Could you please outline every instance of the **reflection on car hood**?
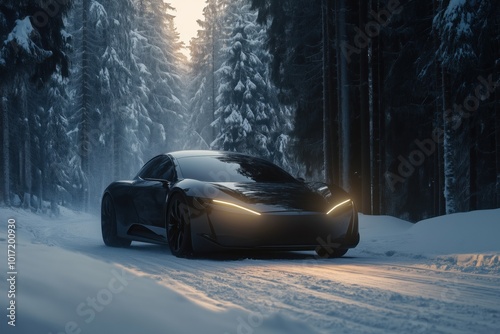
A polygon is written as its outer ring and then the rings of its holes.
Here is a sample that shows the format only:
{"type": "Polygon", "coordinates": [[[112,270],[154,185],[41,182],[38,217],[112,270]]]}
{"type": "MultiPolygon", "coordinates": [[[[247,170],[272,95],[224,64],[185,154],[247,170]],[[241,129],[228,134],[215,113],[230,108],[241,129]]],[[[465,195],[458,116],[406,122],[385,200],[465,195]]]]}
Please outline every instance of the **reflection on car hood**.
{"type": "Polygon", "coordinates": [[[325,212],[327,205],[325,198],[310,188],[306,184],[300,183],[238,183],[224,182],[212,184],[221,191],[239,200],[256,206],[262,212],[287,211],[306,211],[325,212]]]}

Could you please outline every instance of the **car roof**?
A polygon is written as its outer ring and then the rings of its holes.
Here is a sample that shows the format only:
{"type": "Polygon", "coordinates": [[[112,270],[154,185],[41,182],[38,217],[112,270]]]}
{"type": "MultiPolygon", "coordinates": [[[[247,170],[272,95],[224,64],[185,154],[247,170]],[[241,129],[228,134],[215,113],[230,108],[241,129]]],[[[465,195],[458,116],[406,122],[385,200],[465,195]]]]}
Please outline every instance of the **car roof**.
{"type": "Polygon", "coordinates": [[[171,156],[176,159],[190,157],[212,156],[232,155],[245,156],[249,156],[240,153],[234,152],[219,151],[211,150],[185,150],[183,151],[178,151],[166,153],[166,154],[171,156]]]}

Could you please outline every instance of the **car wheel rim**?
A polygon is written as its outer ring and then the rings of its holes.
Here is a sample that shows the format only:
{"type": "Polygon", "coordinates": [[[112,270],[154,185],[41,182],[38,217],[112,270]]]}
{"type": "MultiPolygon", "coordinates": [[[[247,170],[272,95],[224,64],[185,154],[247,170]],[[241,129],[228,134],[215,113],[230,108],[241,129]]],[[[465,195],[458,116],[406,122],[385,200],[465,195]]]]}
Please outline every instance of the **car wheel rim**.
{"type": "Polygon", "coordinates": [[[182,207],[183,207],[183,203],[179,200],[175,199],[173,203],[169,214],[168,235],[168,241],[171,246],[171,249],[175,252],[179,252],[182,246],[184,239],[184,234],[185,226],[187,222],[185,212],[182,207]]]}

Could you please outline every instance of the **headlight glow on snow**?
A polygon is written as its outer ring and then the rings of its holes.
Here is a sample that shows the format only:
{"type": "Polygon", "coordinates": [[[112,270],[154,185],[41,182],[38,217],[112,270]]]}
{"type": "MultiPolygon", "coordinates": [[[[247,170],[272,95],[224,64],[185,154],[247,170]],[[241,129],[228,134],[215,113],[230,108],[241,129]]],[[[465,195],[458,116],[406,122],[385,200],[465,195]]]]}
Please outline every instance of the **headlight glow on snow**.
{"type": "Polygon", "coordinates": [[[351,199],[347,199],[349,200],[346,200],[336,205],[331,209],[327,212],[327,216],[329,214],[339,207],[346,204],[351,203],[351,199]]]}
{"type": "Polygon", "coordinates": [[[215,200],[214,198],[213,202],[216,203],[224,205],[230,206],[241,209],[256,215],[261,215],[260,213],[244,207],[236,204],[219,200],[215,200]]]}

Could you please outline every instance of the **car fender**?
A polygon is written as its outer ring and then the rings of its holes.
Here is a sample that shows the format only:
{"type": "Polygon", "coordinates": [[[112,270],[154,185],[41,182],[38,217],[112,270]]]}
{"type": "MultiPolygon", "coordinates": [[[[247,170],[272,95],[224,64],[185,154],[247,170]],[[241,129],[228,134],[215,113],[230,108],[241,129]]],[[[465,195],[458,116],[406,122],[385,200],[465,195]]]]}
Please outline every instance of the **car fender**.
{"type": "Polygon", "coordinates": [[[133,181],[117,181],[110,184],[105,190],[102,197],[107,196],[111,196],[114,205],[117,224],[117,232],[118,236],[123,237],[127,237],[127,231],[130,226],[132,221],[136,221],[138,217],[130,194],[131,188],[133,181]]]}

